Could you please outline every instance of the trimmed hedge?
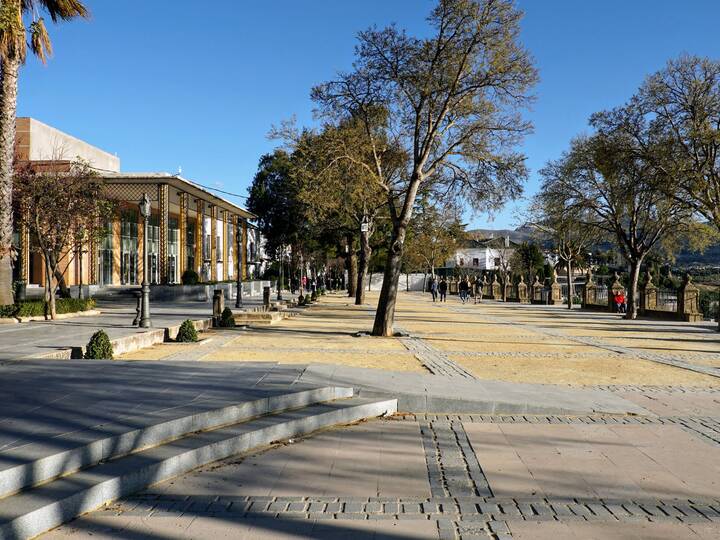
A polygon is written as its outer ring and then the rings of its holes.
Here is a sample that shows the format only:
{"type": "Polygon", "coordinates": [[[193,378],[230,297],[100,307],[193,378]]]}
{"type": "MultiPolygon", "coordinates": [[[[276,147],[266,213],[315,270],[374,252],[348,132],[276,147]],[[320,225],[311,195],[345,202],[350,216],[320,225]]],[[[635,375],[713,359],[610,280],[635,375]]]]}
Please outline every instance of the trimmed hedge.
{"type": "Polygon", "coordinates": [[[217,326],[225,328],[234,328],[236,325],[234,317],[232,310],[228,307],[224,308],[217,326]]]}
{"type": "MultiPolygon", "coordinates": [[[[13,305],[0,306],[0,317],[20,317],[45,316],[45,300],[34,300],[32,301],[26,301],[19,304],[13,305]]],[[[91,310],[96,306],[95,299],[60,298],[56,298],[56,310],[58,314],[73,313],[91,310]]]]}
{"type": "Polygon", "coordinates": [[[108,336],[104,330],[99,330],[94,333],[88,343],[84,357],[86,359],[112,359],[114,353],[112,344],[110,341],[108,336]]]}
{"type": "Polygon", "coordinates": [[[198,342],[198,335],[194,325],[191,320],[185,320],[181,325],[175,340],[177,342],[198,342]]]}
{"type": "Polygon", "coordinates": [[[191,269],[188,269],[183,272],[181,279],[182,285],[195,285],[200,282],[200,278],[198,273],[191,269]]]}

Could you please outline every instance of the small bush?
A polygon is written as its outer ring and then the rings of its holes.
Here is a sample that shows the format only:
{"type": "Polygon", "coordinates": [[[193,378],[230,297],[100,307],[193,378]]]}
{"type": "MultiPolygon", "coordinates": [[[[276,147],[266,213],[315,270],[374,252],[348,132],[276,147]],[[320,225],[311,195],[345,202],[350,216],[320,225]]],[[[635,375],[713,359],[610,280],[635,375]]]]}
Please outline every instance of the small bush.
{"type": "Polygon", "coordinates": [[[199,283],[200,279],[198,273],[191,269],[186,269],[183,273],[181,277],[181,281],[183,285],[195,285],[199,283]]]}
{"type": "Polygon", "coordinates": [[[189,320],[185,320],[181,325],[176,338],[176,342],[198,342],[198,335],[193,322],[189,320]]]}
{"type": "Polygon", "coordinates": [[[313,302],[317,301],[318,297],[318,295],[316,291],[313,291],[311,295],[311,301],[313,302]]]}
{"type": "Polygon", "coordinates": [[[305,298],[302,294],[298,296],[297,300],[297,304],[300,306],[305,305],[304,302],[305,302],[305,298]]]}
{"type": "Polygon", "coordinates": [[[17,306],[13,304],[9,304],[11,305],[6,305],[0,306],[0,317],[5,318],[13,317],[17,309],[17,306]]]}
{"type": "Polygon", "coordinates": [[[234,316],[232,311],[230,308],[226,307],[223,311],[220,318],[218,322],[218,326],[225,328],[232,328],[236,326],[234,316]]]}
{"type": "Polygon", "coordinates": [[[84,358],[89,359],[113,359],[113,347],[108,336],[104,330],[97,330],[90,339],[86,348],[84,358]]]}

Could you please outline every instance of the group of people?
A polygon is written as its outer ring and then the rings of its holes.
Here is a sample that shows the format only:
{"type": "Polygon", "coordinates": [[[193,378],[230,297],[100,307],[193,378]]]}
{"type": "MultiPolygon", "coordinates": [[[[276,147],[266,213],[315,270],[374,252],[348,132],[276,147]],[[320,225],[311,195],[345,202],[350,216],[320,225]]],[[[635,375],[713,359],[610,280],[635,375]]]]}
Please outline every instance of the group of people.
{"type": "MultiPolygon", "coordinates": [[[[443,277],[439,282],[435,278],[431,278],[430,287],[430,291],[432,295],[433,302],[438,301],[438,295],[440,302],[446,302],[448,286],[447,280],[443,277]]],[[[471,287],[469,282],[466,277],[463,277],[458,285],[458,291],[460,299],[463,304],[469,300],[471,287]]]]}
{"type": "Polygon", "coordinates": [[[431,278],[430,289],[432,296],[433,302],[438,301],[438,294],[439,296],[439,301],[444,302],[446,301],[448,286],[447,281],[443,277],[439,284],[435,278],[431,278]]]}

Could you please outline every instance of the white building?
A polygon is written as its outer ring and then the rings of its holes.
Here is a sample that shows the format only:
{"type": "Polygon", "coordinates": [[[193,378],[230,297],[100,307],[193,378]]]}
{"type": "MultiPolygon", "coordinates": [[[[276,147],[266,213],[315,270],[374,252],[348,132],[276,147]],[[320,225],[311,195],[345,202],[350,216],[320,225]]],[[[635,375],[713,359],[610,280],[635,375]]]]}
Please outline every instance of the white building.
{"type": "Polygon", "coordinates": [[[445,266],[448,268],[456,268],[460,269],[465,268],[469,270],[495,270],[507,265],[514,252],[518,244],[512,241],[507,237],[502,237],[479,239],[472,239],[465,242],[456,252],[453,258],[447,261],[445,266]]]}

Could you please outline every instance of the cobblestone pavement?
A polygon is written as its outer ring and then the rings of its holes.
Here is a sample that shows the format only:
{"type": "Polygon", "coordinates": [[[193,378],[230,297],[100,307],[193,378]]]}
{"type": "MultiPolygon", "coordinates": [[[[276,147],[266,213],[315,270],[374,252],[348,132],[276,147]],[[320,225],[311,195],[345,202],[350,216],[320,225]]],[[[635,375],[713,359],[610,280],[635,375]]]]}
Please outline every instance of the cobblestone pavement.
{"type": "Polygon", "coordinates": [[[447,355],[431,346],[427,341],[415,336],[399,338],[409,351],[413,352],[416,358],[433,374],[448,377],[459,377],[469,379],[475,379],[476,377],[461,366],[447,357],[447,355]]]}
{"type": "Polygon", "coordinates": [[[315,437],[250,456],[242,456],[190,474],[114,504],[48,534],[49,539],[81,536],[143,538],[143,532],[165,523],[185,523],[179,537],[202,537],[198,524],[215,524],[228,538],[251,525],[256,538],[434,538],[443,539],[608,538],[720,538],[720,447],[720,413],[701,417],[478,415],[406,415],[326,432],[315,437]],[[503,445],[496,444],[487,430],[493,426],[514,426],[522,431],[508,433],[503,445]],[[555,460],[568,470],[548,475],[542,455],[556,455],[555,460]],[[417,483],[420,467],[425,468],[425,487],[417,483]],[[534,448],[546,444],[545,454],[536,454],[534,448]],[[292,531],[296,536],[284,536],[280,531],[292,531]],[[521,469],[507,460],[517,460],[521,469]],[[424,466],[416,459],[424,456],[424,466]]]}

